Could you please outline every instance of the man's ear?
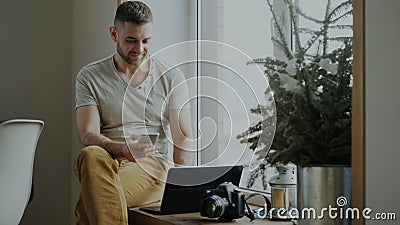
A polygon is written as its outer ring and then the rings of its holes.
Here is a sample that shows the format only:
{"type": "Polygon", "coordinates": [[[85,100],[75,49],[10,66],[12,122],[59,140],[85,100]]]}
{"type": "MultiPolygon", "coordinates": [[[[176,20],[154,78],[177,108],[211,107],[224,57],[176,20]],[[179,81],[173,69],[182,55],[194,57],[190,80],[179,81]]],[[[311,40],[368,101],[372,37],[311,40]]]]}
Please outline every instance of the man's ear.
{"type": "Polygon", "coordinates": [[[117,31],[115,26],[111,26],[109,29],[110,33],[110,35],[113,41],[116,42],[117,42],[118,38],[118,36],[117,31]]]}

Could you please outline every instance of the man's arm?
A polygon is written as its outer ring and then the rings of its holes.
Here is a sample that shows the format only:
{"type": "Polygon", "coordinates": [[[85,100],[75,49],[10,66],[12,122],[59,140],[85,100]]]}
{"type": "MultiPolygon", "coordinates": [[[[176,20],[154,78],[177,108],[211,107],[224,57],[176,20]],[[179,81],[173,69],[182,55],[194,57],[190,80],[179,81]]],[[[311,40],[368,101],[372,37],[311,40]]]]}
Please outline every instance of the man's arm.
{"type": "Polygon", "coordinates": [[[174,143],[174,147],[173,158],[175,165],[191,166],[195,164],[195,158],[197,153],[195,146],[195,140],[193,139],[191,122],[190,109],[186,109],[180,110],[170,109],[169,112],[170,125],[172,138],[174,143]]]}
{"type": "Polygon", "coordinates": [[[144,157],[155,151],[154,150],[154,146],[148,144],[138,143],[131,143],[119,142],[113,141],[103,135],[100,134],[100,117],[97,106],[82,106],[76,110],[78,133],[79,131],[79,139],[83,146],[87,146],[96,145],[101,147],[108,151],[112,155],[117,159],[127,159],[134,162],[135,160],[131,153],[129,149],[130,148],[136,152],[135,158],[139,158],[144,157]]]}

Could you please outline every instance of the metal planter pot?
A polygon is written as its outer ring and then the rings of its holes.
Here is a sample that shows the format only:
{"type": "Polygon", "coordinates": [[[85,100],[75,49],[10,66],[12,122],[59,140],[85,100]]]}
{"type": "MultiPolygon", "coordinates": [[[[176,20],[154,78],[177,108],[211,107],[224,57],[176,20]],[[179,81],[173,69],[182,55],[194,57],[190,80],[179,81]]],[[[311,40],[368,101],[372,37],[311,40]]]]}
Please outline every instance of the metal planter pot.
{"type": "Polygon", "coordinates": [[[351,219],[349,215],[346,215],[346,209],[350,207],[351,201],[351,166],[315,166],[311,167],[297,167],[297,179],[298,213],[298,225],[351,225],[351,219]]]}

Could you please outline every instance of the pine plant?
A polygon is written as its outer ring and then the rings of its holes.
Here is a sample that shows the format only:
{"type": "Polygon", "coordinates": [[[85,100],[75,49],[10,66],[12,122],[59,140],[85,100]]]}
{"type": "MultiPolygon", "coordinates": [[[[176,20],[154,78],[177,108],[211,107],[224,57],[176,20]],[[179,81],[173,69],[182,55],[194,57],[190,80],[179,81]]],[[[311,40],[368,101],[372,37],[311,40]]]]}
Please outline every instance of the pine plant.
{"type": "Polygon", "coordinates": [[[336,29],[352,29],[352,25],[336,25],[348,16],[352,16],[352,6],[351,1],[344,1],[334,8],[331,7],[331,0],[327,0],[323,19],[316,19],[306,14],[290,0],[283,0],[290,12],[292,36],[294,40],[295,51],[291,50],[286,42],[285,35],[274,12],[271,0],[266,1],[272,16],[277,36],[270,39],[284,54],[287,59],[281,60],[271,57],[259,59],[254,59],[252,63],[262,64],[265,68],[265,73],[269,81],[269,86],[266,91],[270,103],[264,106],[260,105],[250,111],[263,116],[261,120],[236,137],[243,143],[248,143],[259,159],[264,159],[263,163],[251,173],[251,177],[248,186],[251,186],[255,179],[260,176],[265,176],[266,164],[286,163],[291,162],[297,165],[306,166],[321,164],[333,164],[350,165],[351,159],[351,118],[352,114],[351,105],[352,71],[352,37],[330,37],[330,31],[336,29]],[[302,17],[317,24],[320,28],[316,30],[299,27],[296,17],[302,17]],[[337,42],[341,43],[340,47],[328,53],[328,47],[331,42],[337,42]],[[309,35],[305,43],[301,43],[300,35],[309,35]]]}

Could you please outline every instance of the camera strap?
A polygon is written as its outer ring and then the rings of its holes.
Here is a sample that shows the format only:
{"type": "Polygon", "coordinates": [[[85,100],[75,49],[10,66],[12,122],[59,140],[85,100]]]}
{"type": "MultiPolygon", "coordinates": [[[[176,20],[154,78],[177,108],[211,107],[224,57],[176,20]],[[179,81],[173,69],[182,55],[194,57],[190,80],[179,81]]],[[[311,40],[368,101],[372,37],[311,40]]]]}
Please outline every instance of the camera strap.
{"type": "Polygon", "coordinates": [[[245,216],[249,218],[252,222],[255,218],[256,219],[266,218],[272,206],[270,201],[265,195],[257,193],[252,193],[244,199],[246,209],[245,214],[245,216]],[[251,210],[247,202],[247,200],[255,196],[257,196],[260,195],[264,198],[265,202],[265,206],[264,208],[260,208],[255,210],[251,210]]]}

